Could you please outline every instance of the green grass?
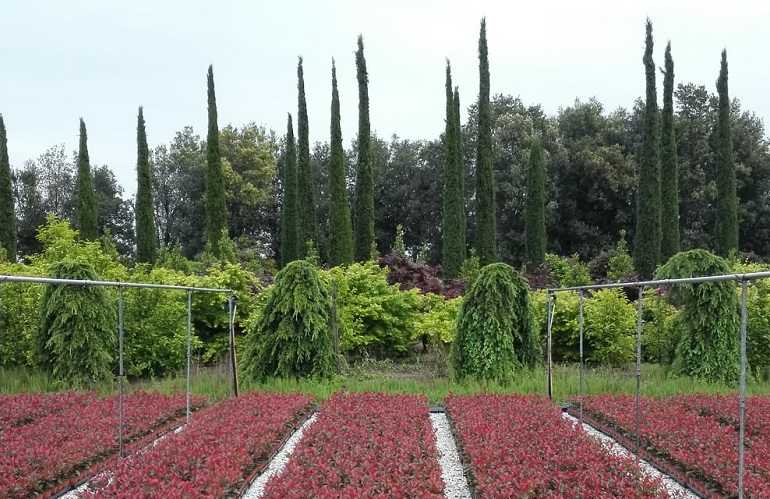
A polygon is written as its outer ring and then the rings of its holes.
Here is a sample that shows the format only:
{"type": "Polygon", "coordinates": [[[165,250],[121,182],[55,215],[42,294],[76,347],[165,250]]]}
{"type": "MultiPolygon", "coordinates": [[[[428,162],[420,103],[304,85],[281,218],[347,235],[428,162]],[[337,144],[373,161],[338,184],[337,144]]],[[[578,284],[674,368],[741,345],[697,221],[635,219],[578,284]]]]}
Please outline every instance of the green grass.
{"type": "MultiPolygon", "coordinates": [[[[419,359],[403,362],[365,360],[346,368],[343,374],[327,380],[271,378],[262,382],[240,379],[239,391],[295,392],[310,393],[320,400],[338,391],[358,392],[363,391],[416,394],[425,393],[432,405],[441,405],[448,394],[469,394],[481,392],[498,393],[546,393],[546,373],[544,368],[521,372],[515,380],[504,386],[497,383],[471,382],[457,383],[450,380],[441,366],[441,358],[437,361],[419,359]]],[[[642,368],[641,394],[648,396],[660,397],[693,392],[720,393],[738,392],[736,386],[708,383],[694,379],[668,377],[666,367],[646,363],[642,368]]],[[[68,389],[93,389],[104,395],[118,392],[118,382],[88,387],[61,386],[44,373],[16,368],[2,370],[0,393],[6,393],[58,391],[68,389]]],[[[622,369],[599,368],[586,370],[584,374],[584,394],[616,393],[634,394],[636,386],[635,367],[622,369]]],[[[191,393],[205,395],[217,400],[229,394],[228,373],[226,366],[211,367],[193,367],[191,379],[191,393]]],[[[573,365],[558,364],[553,368],[553,399],[562,404],[579,393],[579,369],[573,365]]],[[[175,376],[128,382],[125,389],[157,390],[163,393],[183,393],[186,386],[186,378],[184,371],[175,376]]],[[[752,380],[748,386],[748,394],[770,395],[770,384],[752,380]]]]}

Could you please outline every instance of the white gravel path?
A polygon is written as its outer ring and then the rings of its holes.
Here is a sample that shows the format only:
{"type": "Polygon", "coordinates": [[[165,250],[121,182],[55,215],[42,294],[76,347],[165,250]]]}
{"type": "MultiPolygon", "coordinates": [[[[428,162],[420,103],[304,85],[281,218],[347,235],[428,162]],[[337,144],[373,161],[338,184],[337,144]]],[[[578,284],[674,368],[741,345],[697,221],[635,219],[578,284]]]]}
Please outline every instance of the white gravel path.
{"type": "Polygon", "coordinates": [[[314,423],[317,417],[317,413],[314,413],[293,433],[270,462],[266,469],[260,474],[244,492],[241,497],[247,499],[255,499],[259,498],[263,495],[265,487],[269,479],[273,476],[281,473],[289,461],[290,457],[305,431],[314,423]]]}
{"type": "Polygon", "coordinates": [[[468,484],[455,442],[451,432],[448,420],[446,414],[442,413],[431,413],[430,418],[437,443],[437,448],[439,455],[439,461],[442,471],[442,478],[445,483],[445,497],[448,499],[471,499],[471,495],[468,484]]]}
{"type": "MultiPolygon", "coordinates": [[[[646,461],[640,459],[639,463],[644,473],[650,476],[661,479],[665,488],[671,497],[690,499],[698,499],[698,496],[685,488],[680,484],[665,474],[656,469],[646,461]]],[[[636,456],[612,438],[584,422],[582,426],[585,432],[600,440],[603,445],[610,450],[611,454],[628,457],[633,459],[636,456]]],[[[572,422],[575,425],[579,424],[578,419],[565,412],[562,417],[572,422]]]]}

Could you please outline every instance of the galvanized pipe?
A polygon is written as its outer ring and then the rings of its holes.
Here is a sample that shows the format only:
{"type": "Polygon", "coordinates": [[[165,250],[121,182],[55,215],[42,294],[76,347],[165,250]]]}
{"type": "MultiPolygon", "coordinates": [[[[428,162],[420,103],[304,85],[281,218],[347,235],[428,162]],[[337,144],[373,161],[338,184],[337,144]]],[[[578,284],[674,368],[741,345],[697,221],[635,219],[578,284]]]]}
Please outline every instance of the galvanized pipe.
{"type": "Polygon", "coordinates": [[[639,294],[638,299],[637,335],[636,340],[636,443],[636,456],[637,462],[639,461],[640,439],[640,431],[641,409],[640,397],[641,377],[641,344],[643,320],[642,316],[644,287],[641,286],[637,289],[639,294]]]}
{"type": "Polygon", "coordinates": [[[714,282],[748,280],[755,280],[765,278],[770,278],[770,272],[761,272],[738,274],[730,274],[714,276],[671,279],[643,281],[620,283],[614,283],[557,288],[547,288],[548,293],[559,291],[577,291],[581,289],[585,290],[606,289],[628,287],[645,287],[668,286],[676,284],[694,284],[708,282],[714,282]]]}
{"type": "Polygon", "coordinates": [[[739,499],[743,499],[744,495],[745,449],[745,421],[746,399],[747,353],[747,280],[742,280],[741,322],[740,353],[740,392],[739,415],[739,452],[738,475],[738,487],[739,499]]]}
{"type": "Polygon", "coordinates": [[[191,382],[191,304],[192,290],[187,290],[187,362],[186,385],[186,421],[189,425],[191,411],[190,404],[191,382]]]}
{"type": "Polygon", "coordinates": [[[552,335],[552,319],[553,315],[552,308],[552,299],[554,298],[553,294],[549,292],[547,295],[546,306],[547,311],[546,318],[547,333],[546,356],[546,369],[547,373],[546,386],[547,395],[549,399],[553,399],[552,392],[552,357],[551,353],[552,335]]]}
{"type": "Polygon", "coordinates": [[[233,290],[218,288],[207,288],[184,286],[169,285],[146,283],[138,283],[92,280],[76,280],[52,278],[17,276],[0,275],[0,283],[5,282],[39,283],[44,284],[59,284],[89,286],[103,286],[133,288],[148,288],[163,289],[186,290],[227,293],[231,293],[233,290]]]}
{"type": "Polygon", "coordinates": [[[118,318],[119,322],[118,327],[119,351],[119,452],[118,457],[122,458],[124,454],[124,366],[124,318],[123,295],[123,287],[118,285],[118,318]]]}
{"type": "Polygon", "coordinates": [[[579,354],[580,358],[579,373],[579,402],[580,406],[579,411],[579,420],[582,426],[583,420],[583,409],[584,389],[583,385],[584,369],[584,310],[583,301],[584,291],[580,289],[579,294],[579,354]]]}

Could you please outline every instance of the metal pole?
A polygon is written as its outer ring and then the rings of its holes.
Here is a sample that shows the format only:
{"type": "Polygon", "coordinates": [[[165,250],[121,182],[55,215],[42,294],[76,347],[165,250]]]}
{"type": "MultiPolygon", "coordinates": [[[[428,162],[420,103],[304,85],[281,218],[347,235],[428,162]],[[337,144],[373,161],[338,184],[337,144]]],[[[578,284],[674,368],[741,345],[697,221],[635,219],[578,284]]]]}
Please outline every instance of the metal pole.
{"type": "Polygon", "coordinates": [[[118,285],[118,309],[119,329],[118,333],[119,337],[119,454],[119,458],[122,458],[124,453],[124,442],[123,438],[124,428],[124,320],[123,297],[123,287],[118,285]]]}
{"type": "Polygon", "coordinates": [[[738,475],[738,487],[739,499],[743,499],[744,495],[744,470],[745,448],[745,418],[746,396],[747,346],[747,279],[742,280],[741,326],[741,347],[740,387],[739,426],[739,452],[738,475]]]}
{"type": "Polygon", "coordinates": [[[639,458],[640,442],[640,427],[641,411],[640,396],[641,374],[641,347],[642,329],[643,321],[642,317],[643,299],[644,286],[639,286],[638,290],[639,294],[638,299],[638,307],[636,349],[636,443],[636,458],[638,463],[639,458]]]}
{"type": "Polygon", "coordinates": [[[187,294],[187,361],[186,384],[186,423],[189,423],[191,411],[190,407],[191,377],[191,303],[192,291],[188,289],[187,294]]]}
{"type": "MultiPolygon", "coordinates": [[[[2,359],[3,361],[2,354],[2,295],[1,291],[0,292],[0,395],[2,392],[2,372],[3,366],[2,359]]],[[[2,284],[0,284],[0,289],[2,289],[2,284]]]]}
{"type": "Polygon", "coordinates": [[[552,335],[552,305],[551,301],[554,296],[550,293],[548,293],[546,302],[547,314],[546,318],[547,324],[547,343],[546,347],[547,353],[547,376],[546,385],[547,395],[549,399],[552,399],[552,357],[551,353],[552,335]]]}
{"type": "Polygon", "coordinates": [[[336,373],[339,374],[341,373],[339,346],[339,333],[337,309],[337,284],[335,280],[332,280],[331,285],[331,296],[332,300],[331,311],[332,328],[334,348],[335,360],[336,373]]]}
{"type": "Polygon", "coordinates": [[[229,363],[230,385],[230,392],[231,396],[237,396],[237,385],[235,379],[235,358],[234,335],[234,296],[232,292],[229,291],[228,298],[229,335],[229,363]]]}
{"type": "Polygon", "coordinates": [[[580,405],[579,420],[582,425],[583,420],[583,401],[584,389],[583,385],[584,365],[584,313],[583,298],[584,292],[580,289],[579,296],[579,353],[580,357],[579,376],[579,401],[580,405]]]}

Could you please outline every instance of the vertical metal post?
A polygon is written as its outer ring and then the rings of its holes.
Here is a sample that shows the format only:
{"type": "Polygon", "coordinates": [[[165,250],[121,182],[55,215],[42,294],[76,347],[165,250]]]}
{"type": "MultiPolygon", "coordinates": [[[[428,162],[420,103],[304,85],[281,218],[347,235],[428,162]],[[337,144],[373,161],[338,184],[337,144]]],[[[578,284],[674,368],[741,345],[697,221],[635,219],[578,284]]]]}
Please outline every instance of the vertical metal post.
{"type": "Polygon", "coordinates": [[[745,448],[745,418],[746,398],[747,344],[747,280],[743,278],[742,283],[741,322],[741,340],[740,391],[739,422],[739,452],[738,475],[738,487],[739,499],[743,499],[744,495],[744,470],[745,448]]]}
{"type": "Polygon", "coordinates": [[[0,394],[2,394],[2,371],[3,367],[2,348],[2,295],[1,291],[2,287],[2,283],[0,283],[0,394]]]}
{"type": "Polygon", "coordinates": [[[549,292],[547,296],[546,306],[547,310],[546,320],[547,324],[547,338],[546,353],[547,357],[546,362],[547,375],[546,386],[547,395],[549,399],[553,399],[552,392],[552,357],[551,353],[552,337],[552,301],[553,295],[549,292]]]}
{"type": "Polygon", "coordinates": [[[337,309],[337,284],[335,280],[332,280],[331,285],[331,312],[332,326],[335,360],[336,373],[339,374],[341,373],[339,346],[339,333],[337,309]]]}
{"type": "Polygon", "coordinates": [[[640,439],[640,431],[641,409],[640,396],[641,374],[641,345],[643,318],[642,318],[644,286],[639,286],[638,291],[639,294],[638,299],[637,335],[636,342],[636,443],[636,456],[637,462],[639,461],[640,439]]]}
{"type": "Polygon", "coordinates": [[[187,361],[186,384],[186,423],[189,423],[191,411],[190,405],[191,381],[191,304],[192,290],[187,289],[187,294],[187,361]]]}
{"type": "Polygon", "coordinates": [[[118,332],[119,346],[119,452],[118,457],[122,458],[124,454],[124,366],[124,319],[123,296],[123,288],[120,284],[118,287],[118,312],[119,328],[118,332]]]}
{"type": "Polygon", "coordinates": [[[230,396],[238,396],[235,369],[235,356],[234,333],[234,296],[231,290],[228,294],[228,306],[229,328],[229,363],[230,385],[230,396]]]}
{"type": "Polygon", "coordinates": [[[584,367],[584,311],[583,300],[584,292],[581,288],[579,292],[579,357],[580,361],[579,370],[579,402],[580,406],[579,411],[579,420],[582,426],[583,418],[583,403],[584,389],[583,385],[584,367]]]}

